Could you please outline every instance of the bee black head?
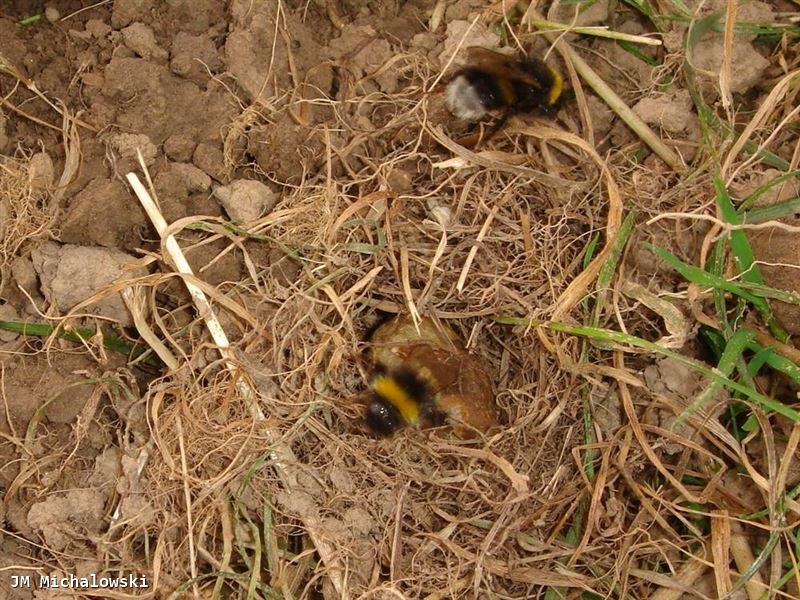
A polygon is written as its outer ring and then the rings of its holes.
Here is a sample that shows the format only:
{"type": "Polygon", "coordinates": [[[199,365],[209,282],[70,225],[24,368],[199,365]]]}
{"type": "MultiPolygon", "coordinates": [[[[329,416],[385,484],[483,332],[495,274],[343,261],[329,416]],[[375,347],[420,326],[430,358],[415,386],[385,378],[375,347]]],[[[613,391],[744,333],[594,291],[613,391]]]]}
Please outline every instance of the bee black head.
{"type": "Polygon", "coordinates": [[[375,395],[368,404],[366,412],[366,421],[368,426],[374,433],[384,436],[388,436],[405,426],[405,422],[399,411],[396,407],[379,396],[375,395]]]}

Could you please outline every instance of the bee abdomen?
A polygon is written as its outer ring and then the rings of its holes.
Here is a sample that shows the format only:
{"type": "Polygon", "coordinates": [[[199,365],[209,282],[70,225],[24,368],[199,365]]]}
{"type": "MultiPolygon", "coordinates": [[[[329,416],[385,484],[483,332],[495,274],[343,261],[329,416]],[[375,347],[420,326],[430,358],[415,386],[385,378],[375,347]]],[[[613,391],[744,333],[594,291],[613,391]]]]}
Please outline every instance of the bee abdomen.
{"type": "Polygon", "coordinates": [[[506,106],[514,99],[508,98],[509,90],[503,90],[496,80],[489,74],[477,68],[466,68],[454,77],[448,85],[446,93],[446,103],[449,110],[458,118],[468,121],[477,121],[486,116],[489,112],[506,106]]]}

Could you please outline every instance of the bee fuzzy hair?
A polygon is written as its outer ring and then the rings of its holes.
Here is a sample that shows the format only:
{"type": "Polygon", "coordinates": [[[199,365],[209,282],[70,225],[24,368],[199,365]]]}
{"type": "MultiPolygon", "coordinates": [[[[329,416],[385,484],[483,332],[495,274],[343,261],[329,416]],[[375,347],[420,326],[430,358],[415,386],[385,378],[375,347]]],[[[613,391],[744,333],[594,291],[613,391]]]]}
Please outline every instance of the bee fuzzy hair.
{"type": "Polygon", "coordinates": [[[456,117],[468,122],[475,122],[481,120],[488,114],[480,94],[469,78],[466,73],[460,73],[453,78],[447,86],[446,90],[445,101],[448,108],[456,117]]]}

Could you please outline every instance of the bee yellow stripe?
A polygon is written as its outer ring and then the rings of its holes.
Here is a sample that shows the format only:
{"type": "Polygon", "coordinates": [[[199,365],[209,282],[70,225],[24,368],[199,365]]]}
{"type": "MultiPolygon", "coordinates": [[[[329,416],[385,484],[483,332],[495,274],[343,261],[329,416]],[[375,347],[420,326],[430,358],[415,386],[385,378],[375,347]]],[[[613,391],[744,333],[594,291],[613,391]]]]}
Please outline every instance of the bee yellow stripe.
{"type": "Polygon", "coordinates": [[[419,405],[417,401],[409,395],[407,391],[393,378],[388,376],[380,376],[375,379],[373,383],[373,389],[377,395],[384,399],[396,407],[405,421],[409,424],[415,424],[419,418],[419,405]]]}
{"type": "Polygon", "coordinates": [[[551,87],[548,94],[548,104],[551,106],[555,104],[561,95],[563,90],[563,79],[560,73],[549,67],[548,68],[553,79],[551,87]]]}

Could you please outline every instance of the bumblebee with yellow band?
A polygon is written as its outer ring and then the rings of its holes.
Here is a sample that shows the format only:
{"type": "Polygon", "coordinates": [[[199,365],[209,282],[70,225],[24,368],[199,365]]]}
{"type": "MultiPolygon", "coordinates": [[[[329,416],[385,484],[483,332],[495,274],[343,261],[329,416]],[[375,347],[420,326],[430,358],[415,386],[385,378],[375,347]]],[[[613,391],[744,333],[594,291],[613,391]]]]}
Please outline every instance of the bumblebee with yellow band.
{"type": "Polygon", "coordinates": [[[468,352],[452,330],[434,319],[424,318],[417,326],[409,316],[402,315],[393,318],[377,327],[371,336],[370,357],[373,369],[366,419],[371,430],[380,435],[389,435],[405,427],[423,428],[450,425],[459,437],[471,437],[496,425],[496,421],[492,383],[480,360],[468,352]]]}
{"type": "Polygon", "coordinates": [[[398,368],[391,370],[378,368],[371,385],[371,398],[367,412],[367,422],[371,430],[381,435],[389,435],[405,426],[440,425],[445,421],[444,414],[436,410],[436,393],[428,382],[410,368],[398,368]]]}
{"type": "Polygon", "coordinates": [[[469,47],[467,51],[467,66],[457,71],[447,85],[445,102],[451,113],[462,121],[475,122],[495,112],[501,112],[502,121],[512,112],[531,112],[537,110],[546,112],[556,107],[562,95],[564,82],[562,76],[542,60],[532,56],[521,57],[511,56],[481,47],[469,47]]]}

